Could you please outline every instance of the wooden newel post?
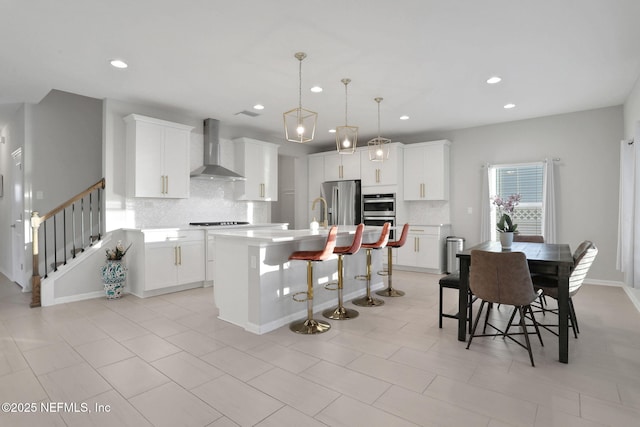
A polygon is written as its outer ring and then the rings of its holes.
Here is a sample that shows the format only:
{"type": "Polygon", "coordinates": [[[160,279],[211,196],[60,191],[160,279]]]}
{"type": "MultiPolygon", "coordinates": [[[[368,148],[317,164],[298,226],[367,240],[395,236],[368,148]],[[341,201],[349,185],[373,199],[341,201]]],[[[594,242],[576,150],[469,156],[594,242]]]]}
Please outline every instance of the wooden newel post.
{"type": "Polygon", "coordinates": [[[33,258],[32,265],[32,300],[30,307],[32,308],[41,306],[41,278],[39,274],[39,250],[38,237],[39,227],[41,223],[41,219],[37,211],[33,211],[31,217],[32,239],[32,254],[33,258]]]}

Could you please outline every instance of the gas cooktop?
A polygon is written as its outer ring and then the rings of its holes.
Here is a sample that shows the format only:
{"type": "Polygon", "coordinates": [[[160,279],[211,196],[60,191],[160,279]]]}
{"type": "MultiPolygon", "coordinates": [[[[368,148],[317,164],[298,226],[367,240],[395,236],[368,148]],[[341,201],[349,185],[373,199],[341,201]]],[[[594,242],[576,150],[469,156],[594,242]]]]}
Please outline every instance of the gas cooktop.
{"type": "Polygon", "coordinates": [[[250,222],[236,221],[219,221],[215,222],[190,222],[189,225],[196,226],[217,226],[236,225],[248,225],[249,223],[250,222]]]}

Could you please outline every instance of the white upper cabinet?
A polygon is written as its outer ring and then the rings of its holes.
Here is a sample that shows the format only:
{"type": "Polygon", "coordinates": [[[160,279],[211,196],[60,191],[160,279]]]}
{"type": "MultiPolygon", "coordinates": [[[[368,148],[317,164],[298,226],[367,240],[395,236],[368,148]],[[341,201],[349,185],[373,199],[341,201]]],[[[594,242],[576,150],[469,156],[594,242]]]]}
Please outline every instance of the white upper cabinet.
{"type": "Polygon", "coordinates": [[[324,156],[320,155],[312,155],[308,157],[308,199],[312,200],[321,195],[321,184],[325,181],[324,176],[324,156]]]}
{"type": "Polygon", "coordinates": [[[238,181],[235,183],[236,195],[236,199],[241,200],[268,201],[278,201],[278,145],[242,137],[233,140],[235,151],[235,170],[247,179],[244,181],[238,181]]]}
{"type": "Polygon", "coordinates": [[[403,158],[401,157],[403,152],[399,143],[391,143],[389,146],[389,154],[388,159],[381,161],[373,161],[369,160],[369,152],[367,148],[360,151],[360,156],[361,166],[360,164],[362,185],[363,186],[397,185],[402,177],[399,175],[402,169],[403,158]]]}
{"type": "Polygon", "coordinates": [[[131,197],[177,198],[189,198],[190,166],[189,154],[190,148],[190,134],[193,127],[134,114],[124,117],[126,124],[126,149],[127,193],[131,197]]]}
{"type": "Polygon", "coordinates": [[[407,145],[404,146],[404,200],[448,200],[449,196],[449,160],[450,142],[445,140],[407,145]]]}
{"type": "Polygon", "coordinates": [[[324,180],[326,181],[349,180],[360,179],[360,156],[358,152],[351,154],[338,154],[337,152],[333,154],[324,155],[324,180]]]}

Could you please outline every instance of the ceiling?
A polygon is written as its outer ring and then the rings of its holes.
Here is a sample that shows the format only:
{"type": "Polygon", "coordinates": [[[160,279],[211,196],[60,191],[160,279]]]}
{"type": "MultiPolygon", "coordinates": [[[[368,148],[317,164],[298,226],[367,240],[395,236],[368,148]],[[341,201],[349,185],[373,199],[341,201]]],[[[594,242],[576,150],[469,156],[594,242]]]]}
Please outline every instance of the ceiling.
{"type": "Polygon", "coordinates": [[[377,135],[377,97],[381,97],[381,135],[396,141],[406,136],[623,104],[640,73],[640,0],[453,0],[279,0],[189,1],[161,0],[65,0],[0,0],[0,128],[21,102],[38,103],[52,88],[96,98],[107,98],[174,109],[191,117],[216,118],[238,135],[259,132],[269,139],[283,139],[282,113],[298,105],[298,60],[293,57],[298,50],[308,53],[302,64],[303,107],[319,112],[315,146],[330,145],[334,137],[327,130],[345,124],[345,91],[341,79],[348,78],[348,124],[360,127],[360,144],[377,135]],[[108,65],[112,58],[122,58],[130,66],[121,71],[108,65]],[[500,84],[488,85],[485,81],[494,74],[503,78],[500,84]],[[315,84],[325,89],[319,95],[308,90],[315,84]],[[237,113],[247,110],[260,114],[256,118],[237,113]],[[261,112],[252,109],[258,102],[266,107],[261,112]],[[502,107],[509,102],[517,105],[510,110],[502,107]]]}

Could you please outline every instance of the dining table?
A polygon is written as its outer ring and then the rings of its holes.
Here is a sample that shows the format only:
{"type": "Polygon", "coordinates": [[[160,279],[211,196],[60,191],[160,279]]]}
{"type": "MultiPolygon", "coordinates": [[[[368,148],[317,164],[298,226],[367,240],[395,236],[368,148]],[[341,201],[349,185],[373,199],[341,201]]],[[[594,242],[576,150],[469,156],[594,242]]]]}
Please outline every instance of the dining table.
{"type": "MultiPolygon", "coordinates": [[[[574,260],[568,244],[535,243],[525,242],[513,242],[510,249],[503,249],[500,242],[486,241],[457,253],[459,260],[460,275],[459,298],[459,313],[468,313],[469,270],[471,261],[471,251],[476,250],[495,252],[509,251],[514,252],[521,252],[525,254],[531,273],[557,277],[558,283],[558,302],[559,329],[558,333],[559,345],[559,362],[568,363],[569,333],[568,329],[569,307],[569,277],[574,264],[574,260]]],[[[466,341],[467,335],[467,316],[458,316],[458,341],[466,341]]]]}

